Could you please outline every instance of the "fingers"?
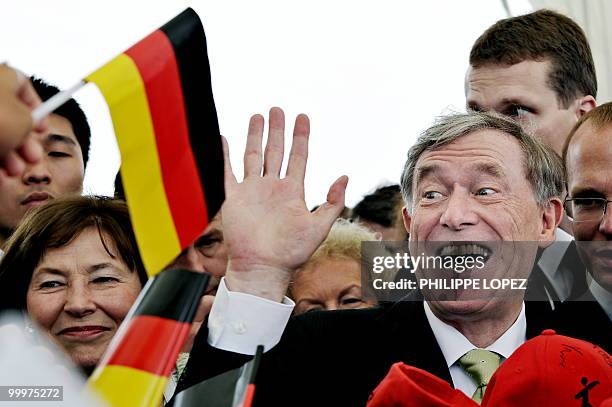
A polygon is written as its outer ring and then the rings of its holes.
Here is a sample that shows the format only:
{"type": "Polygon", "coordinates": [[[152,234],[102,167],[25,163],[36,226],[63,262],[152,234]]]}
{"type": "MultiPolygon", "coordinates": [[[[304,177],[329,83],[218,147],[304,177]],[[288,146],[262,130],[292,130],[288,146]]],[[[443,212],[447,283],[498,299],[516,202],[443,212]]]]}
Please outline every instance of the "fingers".
{"type": "Polygon", "coordinates": [[[30,131],[32,124],[31,114],[27,107],[23,104],[11,94],[0,88],[0,159],[6,154],[21,144],[30,131]]]}
{"type": "Polygon", "coordinates": [[[262,172],[262,140],[263,136],[264,118],[258,114],[251,117],[249,124],[246,147],[244,155],[244,178],[251,176],[260,176],[262,172]]]}
{"type": "Polygon", "coordinates": [[[43,148],[39,140],[31,136],[28,136],[23,143],[17,150],[17,152],[19,155],[26,163],[33,164],[37,162],[42,158],[43,152],[43,148]]]}
{"type": "Polygon", "coordinates": [[[285,123],[284,112],[279,107],[274,107],[270,109],[269,116],[269,126],[268,137],[265,150],[264,161],[264,176],[268,175],[271,176],[280,177],[280,173],[284,154],[284,137],[285,123]]]}
{"type": "Polygon", "coordinates": [[[222,135],[222,144],[224,163],[224,185],[226,196],[231,189],[237,182],[235,175],[232,168],[229,153],[229,147],[227,139],[222,135]]]}
{"type": "Polygon", "coordinates": [[[3,161],[0,161],[0,163],[8,176],[12,177],[20,175],[25,171],[25,166],[26,166],[24,162],[21,158],[15,151],[10,151],[5,157],[3,161]]]}
{"type": "Polygon", "coordinates": [[[287,177],[293,178],[297,181],[304,183],[308,153],[308,140],[310,132],[310,124],[308,116],[301,114],[297,116],[295,123],[291,150],[287,167],[287,177]]]}
{"type": "MultiPolygon", "coordinates": [[[[42,102],[39,96],[36,92],[31,82],[22,74],[18,71],[18,76],[20,73],[24,79],[18,91],[18,95],[22,102],[28,106],[32,110],[39,106],[42,102]]],[[[48,127],[48,120],[46,117],[33,124],[34,130],[39,132],[43,132],[47,131],[48,127]]]]}
{"type": "Polygon", "coordinates": [[[20,71],[16,71],[18,79],[18,86],[17,94],[24,104],[25,104],[31,109],[33,109],[40,105],[42,102],[39,96],[36,92],[31,82],[20,71]]]}
{"type": "Polygon", "coordinates": [[[325,225],[327,233],[333,223],[341,213],[345,206],[345,193],[348,182],[348,177],[343,175],[334,182],[330,188],[327,195],[327,201],[318,208],[314,213],[319,218],[321,223],[325,225]]]}
{"type": "MultiPolygon", "coordinates": [[[[41,101],[28,78],[21,72],[1,63],[0,68],[0,167],[3,177],[20,175],[25,169],[25,164],[37,162],[42,156],[42,147],[29,135],[33,126],[31,114],[31,109],[39,105],[41,101]]],[[[42,122],[35,129],[46,129],[46,122],[42,122]]]]}

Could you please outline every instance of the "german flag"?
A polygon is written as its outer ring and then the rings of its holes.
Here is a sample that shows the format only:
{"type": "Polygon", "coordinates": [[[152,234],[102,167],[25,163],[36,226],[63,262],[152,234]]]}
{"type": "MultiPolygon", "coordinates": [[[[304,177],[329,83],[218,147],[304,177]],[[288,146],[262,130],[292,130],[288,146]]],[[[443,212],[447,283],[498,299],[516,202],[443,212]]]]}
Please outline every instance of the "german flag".
{"type": "Polygon", "coordinates": [[[256,376],[263,353],[263,346],[259,345],[253,359],[241,367],[224,373],[194,385],[180,392],[173,399],[169,406],[174,407],[195,407],[203,405],[204,400],[207,407],[251,407],[255,392],[255,386],[256,376]]]}
{"type": "Polygon", "coordinates": [[[145,267],[150,276],[159,272],[198,236],[219,209],[224,199],[222,146],[215,106],[212,92],[205,34],[200,19],[192,9],[188,8],[169,22],[87,77],[86,81],[95,83],[102,93],[109,107],[122,159],[121,177],[135,232],[145,267]]]}
{"type": "Polygon", "coordinates": [[[135,307],[113,339],[103,359],[89,380],[89,385],[97,392],[113,407],[140,407],[159,406],[170,374],[175,364],[178,355],[187,338],[192,322],[209,279],[209,275],[181,269],[166,270],[148,282],[135,307]]]}

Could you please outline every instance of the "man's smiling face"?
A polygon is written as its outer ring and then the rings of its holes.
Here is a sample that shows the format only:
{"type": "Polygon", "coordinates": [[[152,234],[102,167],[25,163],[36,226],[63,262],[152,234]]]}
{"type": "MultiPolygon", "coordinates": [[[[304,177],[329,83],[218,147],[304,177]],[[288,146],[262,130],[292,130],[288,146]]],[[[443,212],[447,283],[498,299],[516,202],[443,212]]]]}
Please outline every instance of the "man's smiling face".
{"type": "MultiPolygon", "coordinates": [[[[405,222],[410,229],[411,253],[421,253],[421,248],[440,244],[432,242],[469,242],[490,242],[500,250],[502,242],[540,242],[543,247],[554,239],[554,226],[546,221],[543,208],[536,200],[535,192],[526,174],[524,153],[517,139],[497,130],[480,130],[461,137],[450,143],[422,153],[416,164],[412,192],[412,203],[410,212],[404,210],[405,222]]],[[[522,247],[509,257],[505,252],[497,250],[486,264],[488,268],[481,277],[493,277],[526,278],[533,265],[538,245],[518,244],[522,247]]],[[[500,302],[492,296],[471,301],[430,301],[430,305],[439,312],[462,315],[479,313],[486,310],[493,310],[500,302]]],[[[505,243],[502,250],[507,250],[512,244],[505,243]]]]}

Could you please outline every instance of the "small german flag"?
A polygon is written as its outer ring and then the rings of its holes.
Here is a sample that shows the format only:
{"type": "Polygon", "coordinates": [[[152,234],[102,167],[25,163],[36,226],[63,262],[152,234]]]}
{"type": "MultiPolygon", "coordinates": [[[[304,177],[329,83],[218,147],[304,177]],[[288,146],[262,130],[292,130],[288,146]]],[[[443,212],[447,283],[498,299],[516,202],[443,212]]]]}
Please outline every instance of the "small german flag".
{"type": "Polygon", "coordinates": [[[205,404],[208,407],[251,407],[255,391],[255,385],[256,377],[263,351],[263,346],[259,345],[257,349],[256,353],[253,359],[241,367],[224,373],[194,385],[182,391],[175,396],[169,406],[174,407],[197,407],[205,404]]]}
{"type": "Polygon", "coordinates": [[[222,146],[215,106],[212,92],[205,34],[200,19],[192,9],[188,8],[169,22],[87,77],[86,81],[95,83],[101,91],[109,107],[122,159],[121,176],[137,240],[145,267],[150,276],[157,274],[201,233],[220,207],[224,199],[222,146]]]}
{"type": "Polygon", "coordinates": [[[132,310],[113,339],[104,357],[90,378],[89,385],[97,392],[113,407],[140,407],[159,406],[170,374],[175,364],[178,355],[187,338],[192,322],[209,279],[209,273],[198,273],[181,269],[173,269],[165,271],[149,281],[132,310]]]}

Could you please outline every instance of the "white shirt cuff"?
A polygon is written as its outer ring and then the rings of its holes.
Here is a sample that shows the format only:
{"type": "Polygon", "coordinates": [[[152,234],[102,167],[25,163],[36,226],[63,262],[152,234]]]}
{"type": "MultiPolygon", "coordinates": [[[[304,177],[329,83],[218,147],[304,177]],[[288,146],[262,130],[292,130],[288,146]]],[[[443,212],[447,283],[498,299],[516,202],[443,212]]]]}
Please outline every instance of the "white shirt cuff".
{"type": "Polygon", "coordinates": [[[272,301],[252,295],[228,290],[222,277],[208,320],[208,342],[211,346],[223,350],[248,355],[254,355],[258,345],[263,345],[265,352],[278,344],[295,305],[293,301],[285,297],[282,303],[272,301]]]}

